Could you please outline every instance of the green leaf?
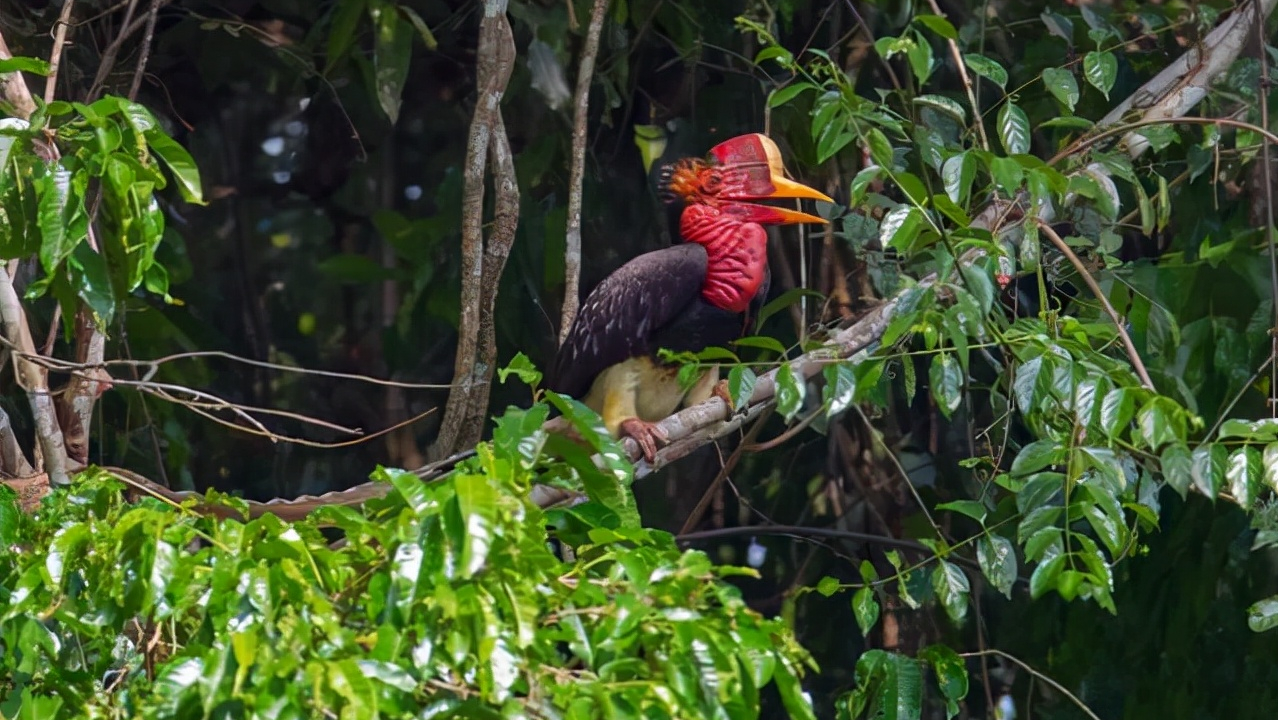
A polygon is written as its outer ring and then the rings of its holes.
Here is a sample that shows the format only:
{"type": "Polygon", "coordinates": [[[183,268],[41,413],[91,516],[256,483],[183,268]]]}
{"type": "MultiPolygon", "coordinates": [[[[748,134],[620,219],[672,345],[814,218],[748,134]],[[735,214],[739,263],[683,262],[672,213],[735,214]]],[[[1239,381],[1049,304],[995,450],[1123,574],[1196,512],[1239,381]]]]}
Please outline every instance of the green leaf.
{"type": "Polygon", "coordinates": [[[880,225],[880,241],[884,247],[889,247],[904,252],[913,244],[924,224],[924,220],[919,210],[911,205],[903,204],[886,214],[880,225]]]}
{"type": "Polygon", "coordinates": [[[1237,449],[1229,456],[1225,479],[1229,481],[1230,493],[1244,510],[1250,510],[1261,488],[1263,470],[1260,453],[1252,446],[1248,445],[1237,449]]]}
{"type": "Polygon", "coordinates": [[[994,157],[989,160],[990,173],[996,184],[1007,193],[1014,194],[1019,190],[1024,178],[1024,170],[1021,164],[1014,159],[1005,157],[994,157]]]}
{"type": "Polygon", "coordinates": [[[837,578],[830,576],[824,576],[817,584],[816,589],[818,593],[825,597],[829,597],[839,591],[841,584],[837,578]]]}
{"type": "Polygon", "coordinates": [[[377,99],[381,108],[392,124],[397,122],[404,84],[408,73],[412,42],[412,28],[403,21],[394,4],[385,0],[371,0],[369,11],[375,29],[373,53],[374,80],[377,99]]]}
{"type": "Polygon", "coordinates": [[[1263,480],[1265,484],[1273,492],[1278,493],[1278,442],[1267,444],[1264,450],[1262,459],[1263,467],[1263,480]]]}
{"type": "Polygon", "coordinates": [[[757,383],[757,377],[753,370],[747,366],[741,365],[735,365],[729,370],[728,379],[728,392],[732,400],[733,409],[741,409],[747,407],[753,396],[754,389],[757,383]]]}
{"type": "Polygon", "coordinates": [[[505,384],[509,376],[514,375],[522,382],[536,390],[543,378],[543,373],[537,369],[530,359],[523,352],[517,352],[506,367],[497,369],[498,381],[505,384]]]}
{"type": "Polygon", "coordinates": [[[186,202],[199,205],[206,205],[202,192],[202,183],[199,170],[189,152],[157,127],[143,134],[147,144],[166,166],[176,181],[181,196],[186,202]]]}
{"type": "Polygon", "coordinates": [[[941,173],[947,196],[954,202],[961,205],[968,201],[971,185],[976,175],[977,163],[975,156],[966,150],[948,158],[943,164],[941,173]]]}
{"type": "Polygon", "coordinates": [[[965,54],[964,59],[965,63],[969,70],[993,82],[1001,89],[1005,89],[1008,78],[1008,74],[1001,64],[989,58],[975,54],[965,54]]]}
{"type": "Polygon", "coordinates": [[[932,580],[933,588],[951,621],[960,625],[966,616],[969,602],[970,584],[962,570],[952,563],[942,559],[932,573],[932,580]]]}
{"type": "Polygon", "coordinates": [[[51,70],[50,64],[46,61],[39,58],[16,56],[0,60],[0,74],[4,74],[16,72],[26,72],[47,77],[51,70]]]}
{"type": "Polygon", "coordinates": [[[866,134],[866,140],[873,162],[884,169],[892,170],[894,166],[894,156],[892,146],[885,135],[876,128],[871,128],[866,134]]]}
{"type": "Polygon", "coordinates": [[[958,714],[959,710],[958,702],[965,698],[969,690],[969,679],[964,659],[948,646],[937,644],[926,647],[919,651],[918,658],[932,665],[938,688],[946,702],[947,718],[952,718],[958,714]]]}
{"type": "Polygon", "coordinates": [[[1182,498],[1186,496],[1193,480],[1193,460],[1190,450],[1182,443],[1176,443],[1168,446],[1163,450],[1160,461],[1164,481],[1179,493],[1182,498]]]}
{"type": "Polygon", "coordinates": [[[1050,466],[1062,464],[1065,459],[1067,450],[1054,440],[1048,439],[1043,439],[1032,442],[1021,449],[1014,460],[1010,471],[1013,476],[1024,476],[1038,471],[1050,466]]]}
{"type": "Polygon", "coordinates": [[[617,513],[624,528],[636,528],[641,526],[637,505],[630,487],[633,477],[633,468],[620,443],[609,434],[598,415],[577,400],[550,391],[545,396],[548,402],[561,412],[582,439],[597,453],[602,463],[602,472],[584,472],[582,479],[586,490],[591,499],[602,504],[617,513]]]}
{"type": "Polygon", "coordinates": [[[1066,564],[1067,556],[1063,554],[1058,554],[1039,564],[1031,575],[1030,584],[1031,597],[1035,599],[1040,597],[1046,592],[1056,587],[1057,581],[1066,564]]]}
{"type": "Polygon", "coordinates": [[[956,359],[950,353],[942,352],[933,358],[929,374],[932,395],[944,416],[948,419],[962,402],[963,373],[956,359]]]}
{"type": "Polygon", "coordinates": [[[856,390],[856,379],[854,371],[849,362],[838,362],[824,366],[823,373],[825,384],[823,391],[823,403],[827,406],[826,418],[832,418],[840,414],[850,407],[855,398],[856,390]]]}
{"type": "Polygon", "coordinates": [[[354,43],[356,28],[366,8],[367,0],[339,0],[334,10],[328,33],[327,50],[327,74],[345,54],[354,43]]]}
{"type": "Polygon", "coordinates": [[[996,590],[1010,600],[1012,589],[1017,578],[1017,559],[1014,546],[1010,540],[994,533],[987,533],[977,539],[977,556],[982,572],[996,590]]]}
{"type": "Polygon", "coordinates": [[[755,322],[756,333],[762,328],[764,323],[774,314],[798,302],[803,298],[811,298],[819,300],[825,300],[825,294],[807,288],[797,287],[786,291],[774,299],[766,303],[760,311],[755,322]]]}
{"type": "Polygon", "coordinates": [[[1108,51],[1090,51],[1085,55],[1083,64],[1085,77],[1089,83],[1103,94],[1107,100],[1116,79],[1117,73],[1117,60],[1114,54],[1108,51]]]}
{"type": "Polygon", "coordinates": [[[1193,450],[1191,457],[1191,475],[1195,488],[1213,502],[1223,486],[1228,458],[1226,446],[1215,443],[1208,443],[1193,450]]]}
{"type": "Polygon", "coordinates": [[[428,50],[433,51],[437,50],[438,46],[438,42],[433,33],[418,13],[412,8],[407,5],[399,4],[397,6],[399,10],[411,23],[416,30],[424,45],[428,50]]]}
{"type": "Polygon", "coordinates": [[[1030,148],[1030,124],[1027,116],[1017,105],[1009,100],[999,111],[997,122],[1000,140],[1006,152],[1011,155],[1028,153],[1030,148]]]}
{"type": "Polygon", "coordinates": [[[1110,390],[1105,396],[1101,404],[1099,419],[1100,427],[1107,436],[1117,438],[1128,425],[1135,413],[1135,397],[1132,390],[1120,387],[1110,390]]]}
{"type": "Polygon", "coordinates": [[[1278,627],[1278,595],[1257,602],[1248,608],[1248,627],[1255,632],[1264,632],[1278,627]]]}
{"type": "Polygon", "coordinates": [[[731,343],[737,347],[751,347],[770,351],[781,357],[786,357],[786,349],[779,341],[772,337],[760,335],[743,337],[735,340],[731,343]]]}
{"type": "Polygon", "coordinates": [[[984,504],[980,502],[972,500],[957,500],[936,505],[936,510],[942,510],[959,513],[975,520],[979,523],[983,523],[988,512],[984,504]]]}
{"type": "Polygon", "coordinates": [[[796,414],[802,409],[806,390],[806,383],[800,378],[795,375],[790,364],[786,363],[781,365],[776,374],[776,386],[777,408],[787,422],[793,419],[796,414]]]}
{"type": "Polygon", "coordinates": [[[1068,43],[1072,44],[1073,40],[1073,23],[1068,17],[1061,15],[1050,10],[1045,10],[1041,13],[1040,17],[1050,34],[1060,37],[1068,43]]]}
{"type": "Polygon", "coordinates": [[[945,18],[941,16],[932,14],[919,14],[914,17],[914,21],[923,25],[941,37],[948,40],[957,40],[959,36],[953,25],[945,18]]]}
{"type": "Polygon", "coordinates": [[[855,618],[862,635],[867,637],[876,624],[880,614],[880,607],[872,588],[867,586],[861,588],[853,595],[852,604],[855,618]]]}
{"type": "Polygon", "coordinates": [[[39,183],[39,223],[42,239],[39,253],[42,266],[47,274],[54,274],[61,263],[87,235],[87,222],[78,223],[75,228],[70,227],[69,218],[76,215],[75,205],[81,200],[74,192],[71,171],[59,163],[50,168],[39,183]],[[85,234],[80,234],[79,230],[83,230],[85,234]]]}
{"type": "Polygon", "coordinates": [[[1049,91],[1069,112],[1073,112],[1080,97],[1080,91],[1076,79],[1071,71],[1061,68],[1048,68],[1043,71],[1042,78],[1044,84],[1049,91]]]}
{"type": "Polygon", "coordinates": [[[456,502],[465,528],[459,572],[462,579],[470,578],[482,569],[487,561],[492,542],[498,502],[496,491],[488,478],[482,475],[465,474],[457,477],[454,482],[456,502]]]}
{"type": "Polygon", "coordinates": [[[768,107],[778,107],[794,100],[798,95],[809,90],[819,89],[817,85],[807,82],[796,82],[773,91],[769,94],[768,101],[768,107]]]}

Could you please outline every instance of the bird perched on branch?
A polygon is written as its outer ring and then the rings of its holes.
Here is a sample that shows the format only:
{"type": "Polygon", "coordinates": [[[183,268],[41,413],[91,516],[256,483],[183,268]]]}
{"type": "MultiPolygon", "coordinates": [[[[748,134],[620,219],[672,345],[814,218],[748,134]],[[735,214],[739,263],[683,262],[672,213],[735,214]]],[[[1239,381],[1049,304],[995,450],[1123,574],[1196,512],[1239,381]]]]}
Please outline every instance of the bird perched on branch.
{"type": "Polygon", "coordinates": [[[579,399],[602,416],[606,428],[615,436],[628,435],[636,440],[649,463],[654,459],[658,443],[667,439],[655,423],[681,407],[696,404],[716,393],[728,400],[716,368],[705,372],[690,389],[680,388],[677,366],[658,361],[658,350],[696,353],[708,347],[724,345],[743,336],[765,299],[769,280],[766,225],[826,222],[821,218],[798,211],[747,202],[752,200],[798,198],[833,201],[822,193],[786,178],[778,147],[762,133],[732,138],[712,148],[706,159],[685,159],[663,169],[660,190],[671,201],[684,202],[679,231],[684,243],[636,257],[598,284],[582,305],[558,353],[547,384],[550,389],[579,399]]]}

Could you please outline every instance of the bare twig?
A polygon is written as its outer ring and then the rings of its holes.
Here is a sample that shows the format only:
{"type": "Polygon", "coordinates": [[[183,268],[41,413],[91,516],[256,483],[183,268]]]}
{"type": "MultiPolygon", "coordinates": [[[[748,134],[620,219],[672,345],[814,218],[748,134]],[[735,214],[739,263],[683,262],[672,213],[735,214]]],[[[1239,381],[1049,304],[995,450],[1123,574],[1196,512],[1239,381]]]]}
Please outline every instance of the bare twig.
{"type": "MultiPolygon", "coordinates": [[[[975,94],[973,82],[967,71],[962,53],[956,41],[948,38],[947,44],[971,106],[975,125],[979,136],[982,149],[989,151],[990,145],[984,126],[982,112],[975,94]]],[[[936,0],[927,0],[934,14],[945,17],[936,0]]]]}
{"type": "Polygon", "coordinates": [[[44,101],[46,105],[54,101],[58,75],[61,64],[61,59],[65,43],[67,30],[74,5],[74,0],[65,0],[61,13],[56,25],[54,40],[49,62],[49,72],[45,86],[44,101]]]}
{"type": "Polygon", "coordinates": [[[132,23],[138,0],[129,0],[121,25],[122,29],[111,42],[103,53],[95,76],[86,95],[86,102],[93,102],[101,90],[107,77],[114,68],[116,59],[121,48],[126,40],[138,28],[132,23]]]}
{"type": "Polygon", "coordinates": [[[610,4],[609,0],[595,0],[585,43],[582,49],[575,92],[571,166],[567,218],[565,258],[565,288],[562,308],[559,341],[563,343],[569,332],[578,309],[581,259],[581,221],[583,182],[588,120],[588,103],[603,22],[610,4]]]}
{"type": "Polygon", "coordinates": [[[154,32],[159,10],[162,4],[162,0],[151,0],[151,5],[146,20],[145,30],[138,60],[128,94],[129,100],[136,100],[143,75],[144,76],[154,38],[154,32]]]}
{"type": "Polygon", "coordinates": [[[518,191],[505,130],[500,117],[500,103],[514,66],[515,51],[512,31],[506,14],[507,0],[485,0],[478,47],[478,97],[469,133],[463,174],[462,275],[458,347],[454,368],[454,380],[439,433],[430,454],[437,458],[478,440],[487,403],[488,387],[494,372],[493,363],[483,359],[495,357],[491,325],[492,306],[485,306],[495,300],[498,280],[517,225],[518,191]],[[502,172],[495,180],[498,199],[493,233],[486,253],[483,234],[484,170],[491,151],[494,155],[493,164],[502,172]],[[497,267],[484,268],[487,254],[497,267]],[[485,287],[485,280],[492,280],[492,287],[485,287]]]}
{"type": "MultiPolygon", "coordinates": [[[[1262,138],[1261,167],[1263,181],[1267,238],[1269,249],[1269,256],[1273,326],[1271,330],[1271,360],[1278,355],[1278,244],[1275,240],[1274,190],[1272,172],[1271,143],[1268,138],[1262,138]]],[[[1254,29],[1255,45],[1260,67],[1260,75],[1258,92],[1261,127],[1269,128],[1270,117],[1268,104],[1271,87],[1265,30],[1265,18],[1261,13],[1261,6],[1257,3],[1254,7],[1254,29]]],[[[1270,417],[1278,417],[1278,363],[1272,370],[1270,389],[1270,417]]]]}
{"type": "Polygon", "coordinates": [[[70,478],[67,469],[67,457],[62,434],[59,427],[53,402],[49,392],[47,371],[28,358],[37,354],[26,316],[8,270],[0,267],[0,320],[5,338],[23,352],[12,352],[15,375],[20,386],[26,391],[35,422],[38,447],[41,452],[44,470],[53,484],[69,484],[70,478]]]}
{"type": "Polygon", "coordinates": [[[1064,696],[1074,704],[1088,717],[1092,720],[1101,720],[1085,703],[1063,686],[1048,676],[1038,671],[1020,659],[1008,653],[994,648],[976,652],[960,653],[959,657],[971,657],[994,656],[1003,658],[1017,665],[1036,678],[1044,682],[1064,696]]]}
{"type": "Polygon", "coordinates": [[[1069,260],[1113,322],[1131,363],[1142,383],[1147,389],[1154,390],[1154,385],[1121,318],[1102,289],[1074,252],[1050,226],[1040,220],[1036,220],[1040,230],[1069,260]]]}

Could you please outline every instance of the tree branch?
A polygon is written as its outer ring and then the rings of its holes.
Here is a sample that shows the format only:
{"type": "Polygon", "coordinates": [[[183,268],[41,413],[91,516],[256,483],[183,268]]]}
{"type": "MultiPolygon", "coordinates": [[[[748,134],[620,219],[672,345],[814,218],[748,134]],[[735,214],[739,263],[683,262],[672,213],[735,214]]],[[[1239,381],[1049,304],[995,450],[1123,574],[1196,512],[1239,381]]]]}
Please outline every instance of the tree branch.
{"type": "Polygon", "coordinates": [[[1127,353],[1129,360],[1145,388],[1155,390],[1154,385],[1127,330],[1123,321],[1097,282],[1078,257],[1063,239],[1045,222],[1037,220],[1038,228],[1061,253],[1065,255],[1111,319],[1127,353]]]}
{"type": "MultiPolygon", "coordinates": [[[[1166,66],[1164,70],[1117,105],[1096,124],[1097,130],[1124,120],[1133,120],[1128,115],[1134,110],[1138,111],[1142,120],[1181,118],[1206,97],[1211,86],[1225,72],[1240,55],[1247,41],[1252,22],[1262,22],[1272,12],[1278,0],[1247,0],[1236,8],[1231,16],[1222,22],[1198,43],[1166,66]]],[[[1134,133],[1128,133],[1124,139],[1131,157],[1137,157],[1150,147],[1147,139],[1134,133]]]]}
{"type": "Polygon", "coordinates": [[[581,222],[585,148],[587,137],[589,95],[603,22],[609,5],[609,0],[595,0],[588,30],[579,65],[575,94],[569,196],[568,201],[565,258],[565,287],[559,335],[560,344],[566,339],[578,310],[581,260],[581,222]]]}
{"type": "MultiPolygon", "coordinates": [[[[489,385],[494,371],[493,363],[483,361],[495,356],[491,333],[483,331],[484,315],[490,324],[492,307],[484,304],[496,300],[496,286],[484,290],[484,279],[498,279],[517,224],[518,193],[513,178],[513,160],[509,164],[511,175],[496,178],[500,224],[494,227],[492,243],[506,246],[489,249],[494,258],[501,258],[499,265],[484,272],[485,255],[483,229],[484,169],[490,152],[511,154],[500,114],[500,103],[514,66],[515,52],[512,29],[506,16],[507,0],[485,0],[479,35],[477,73],[478,97],[469,133],[463,177],[464,183],[462,237],[462,280],[458,346],[454,368],[454,379],[439,434],[430,452],[432,457],[441,457],[462,446],[473,444],[480,438],[473,418],[486,412],[489,385]],[[510,211],[512,190],[514,212],[510,211]]],[[[494,162],[503,166],[506,161],[497,157],[494,162]]]]}

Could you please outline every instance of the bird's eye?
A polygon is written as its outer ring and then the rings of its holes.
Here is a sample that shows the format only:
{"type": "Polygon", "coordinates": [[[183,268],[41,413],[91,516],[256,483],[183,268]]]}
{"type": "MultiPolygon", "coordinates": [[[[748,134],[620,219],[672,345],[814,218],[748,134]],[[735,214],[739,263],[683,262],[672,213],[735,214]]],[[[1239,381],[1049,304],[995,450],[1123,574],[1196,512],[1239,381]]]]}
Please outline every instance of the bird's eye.
{"type": "Polygon", "coordinates": [[[713,172],[707,174],[703,182],[702,187],[703,191],[709,194],[716,194],[721,190],[722,184],[722,178],[717,172],[713,172]]]}

